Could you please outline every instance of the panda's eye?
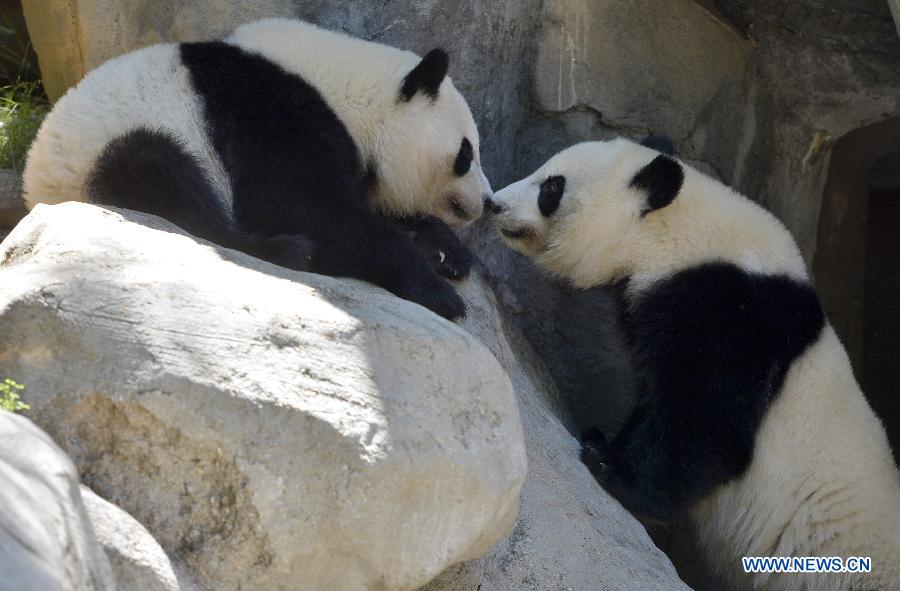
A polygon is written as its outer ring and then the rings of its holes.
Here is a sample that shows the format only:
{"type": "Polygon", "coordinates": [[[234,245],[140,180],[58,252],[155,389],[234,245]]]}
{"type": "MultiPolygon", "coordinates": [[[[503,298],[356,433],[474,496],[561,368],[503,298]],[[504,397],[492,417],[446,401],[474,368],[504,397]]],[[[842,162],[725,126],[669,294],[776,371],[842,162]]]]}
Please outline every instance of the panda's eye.
{"type": "Polygon", "coordinates": [[[469,172],[473,158],[473,147],[468,138],[463,138],[454,163],[454,174],[457,176],[463,176],[469,172]]]}
{"type": "Polygon", "coordinates": [[[546,179],[540,186],[540,191],[538,199],[538,204],[541,214],[545,217],[550,217],[558,208],[565,189],[565,184],[566,180],[564,176],[553,176],[546,179]]]}

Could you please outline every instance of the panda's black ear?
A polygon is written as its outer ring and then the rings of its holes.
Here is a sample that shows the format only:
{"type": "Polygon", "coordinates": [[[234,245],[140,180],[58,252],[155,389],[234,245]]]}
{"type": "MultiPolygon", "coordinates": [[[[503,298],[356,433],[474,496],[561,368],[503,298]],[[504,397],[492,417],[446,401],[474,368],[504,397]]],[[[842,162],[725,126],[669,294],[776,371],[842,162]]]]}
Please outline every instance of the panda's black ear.
{"type": "Polygon", "coordinates": [[[642,217],[648,213],[666,206],[672,202],[678,194],[684,181],[684,171],[680,163],[671,157],[664,155],[659,155],[637,172],[631,182],[629,186],[647,192],[646,204],[641,213],[642,217]]]}
{"type": "Polygon", "coordinates": [[[665,155],[672,156],[676,156],[676,151],[671,139],[665,136],[651,134],[644,138],[640,143],[642,145],[658,151],[665,155]]]}
{"type": "Polygon", "coordinates": [[[447,52],[439,48],[435,48],[428,52],[422,59],[406,76],[403,81],[400,92],[402,100],[409,101],[418,92],[423,92],[433,99],[437,97],[439,88],[448,71],[449,59],[447,52]]]}

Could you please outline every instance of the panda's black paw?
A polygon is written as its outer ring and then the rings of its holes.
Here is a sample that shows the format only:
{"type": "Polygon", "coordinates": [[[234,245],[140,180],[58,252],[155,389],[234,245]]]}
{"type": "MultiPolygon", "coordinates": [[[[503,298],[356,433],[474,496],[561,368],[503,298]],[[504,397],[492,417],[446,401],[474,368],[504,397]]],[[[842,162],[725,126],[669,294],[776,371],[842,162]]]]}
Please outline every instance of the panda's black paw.
{"type": "Polygon", "coordinates": [[[425,255],[435,272],[444,277],[454,280],[459,280],[468,276],[474,263],[474,257],[453,232],[446,228],[446,232],[419,232],[414,236],[413,240],[419,250],[425,255]]]}
{"type": "Polygon", "coordinates": [[[582,434],[582,447],[580,455],[581,461],[587,466],[591,473],[598,481],[602,482],[609,473],[610,447],[606,438],[600,430],[591,429],[582,434]]]}
{"type": "Polygon", "coordinates": [[[430,252],[426,253],[433,268],[439,275],[454,280],[459,280],[463,279],[469,275],[475,258],[471,254],[465,247],[455,248],[448,248],[436,248],[430,252]]]}
{"type": "Polygon", "coordinates": [[[410,286],[401,297],[419,304],[429,309],[439,315],[450,320],[454,320],[465,316],[465,304],[454,288],[447,281],[435,274],[430,274],[428,279],[417,282],[410,286]]]}

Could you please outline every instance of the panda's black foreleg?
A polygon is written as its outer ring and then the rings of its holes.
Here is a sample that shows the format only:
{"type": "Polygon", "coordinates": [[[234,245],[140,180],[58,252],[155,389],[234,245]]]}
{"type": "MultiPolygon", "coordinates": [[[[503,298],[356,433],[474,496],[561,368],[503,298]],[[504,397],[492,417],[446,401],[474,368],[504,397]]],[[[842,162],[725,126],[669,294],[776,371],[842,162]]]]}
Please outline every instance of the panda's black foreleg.
{"type": "Polygon", "coordinates": [[[444,221],[437,217],[429,216],[395,217],[389,217],[402,231],[409,233],[414,243],[431,264],[433,269],[439,274],[450,279],[457,280],[467,277],[474,262],[474,257],[444,221]]]}
{"type": "Polygon", "coordinates": [[[316,251],[312,259],[312,271],[333,276],[345,276],[363,279],[386,289],[397,296],[417,303],[448,319],[455,319],[464,315],[465,305],[453,286],[437,274],[410,238],[385,217],[371,212],[366,211],[342,216],[316,230],[313,236],[316,251]]]}
{"type": "Polygon", "coordinates": [[[644,407],[636,409],[617,437],[609,443],[600,431],[590,430],[582,435],[581,459],[604,489],[630,511],[642,517],[664,523],[669,521],[685,508],[685,504],[690,496],[690,485],[683,486],[683,474],[678,473],[679,464],[686,458],[671,459],[669,452],[670,448],[656,418],[656,412],[644,407]]]}

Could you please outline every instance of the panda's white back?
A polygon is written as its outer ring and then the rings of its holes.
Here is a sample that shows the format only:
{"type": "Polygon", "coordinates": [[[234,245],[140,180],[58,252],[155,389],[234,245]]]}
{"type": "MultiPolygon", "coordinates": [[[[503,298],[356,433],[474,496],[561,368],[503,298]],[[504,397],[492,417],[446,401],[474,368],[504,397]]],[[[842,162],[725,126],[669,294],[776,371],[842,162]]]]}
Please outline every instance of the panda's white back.
{"type": "Polygon", "coordinates": [[[202,104],[191,86],[188,69],[182,64],[177,44],[161,44],[140,49],[111,60],[94,70],[59,100],[43,124],[29,152],[23,183],[26,205],[30,209],[40,202],[53,204],[68,201],[85,201],[85,181],[95,161],[110,139],[136,127],[168,130],[184,144],[206,170],[222,199],[230,202],[229,180],[204,130],[202,104]]]}

